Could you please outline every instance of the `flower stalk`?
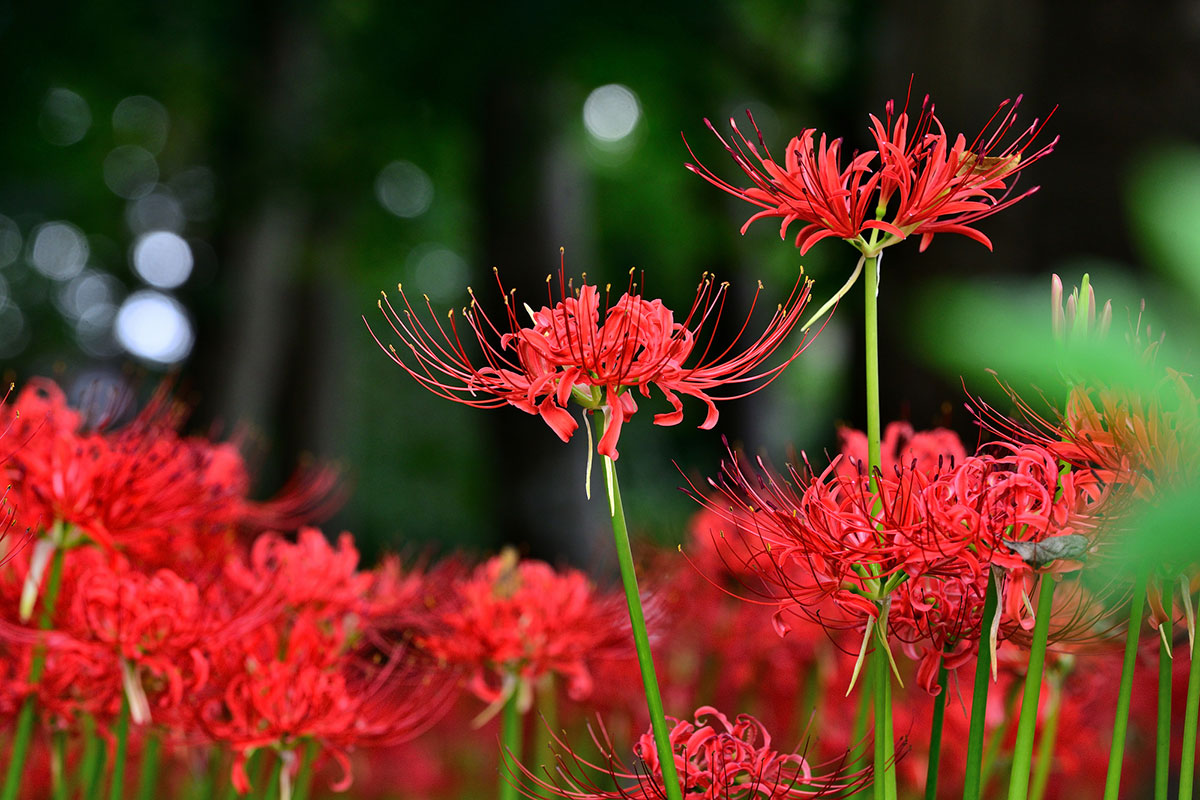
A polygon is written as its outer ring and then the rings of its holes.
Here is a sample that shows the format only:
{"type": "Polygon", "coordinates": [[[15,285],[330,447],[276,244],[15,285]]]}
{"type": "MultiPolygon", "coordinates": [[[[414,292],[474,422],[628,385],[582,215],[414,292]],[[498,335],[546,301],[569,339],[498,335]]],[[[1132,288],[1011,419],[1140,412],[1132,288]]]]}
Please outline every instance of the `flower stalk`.
{"type": "Polygon", "coordinates": [[[1158,664],[1158,690],[1154,800],[1167,800],[1169,789],[1172,685],[1173,671],[1173,656],[1168,644],[1172,634],[1171,611],[1169,586],[1163,593],[1168,615],[1160,630],[1158,664]]]}
{"type": "Polygon", "coordinates": [[[981,774],[987,703],[990,685],[990,674],[993,644],[989,632],[997,613],[998,598],[995,572],[990,569],[985,598],[972,698],[963,796],[964,800],[979,800],[981,793],[981,774]]]}
{"type": "MultiPolygon", "coordinates": [[[[32,736],[35,715],[36,695],[35,690],[25,698],[19,712],[13,735],[10,759],[0,800],[16,800],[19,793],[22,776],[26,769],[26,760],[32,736]]],[[[39,628],[44,631],[52,628],[55,609],[61,585],[65,551],[63,547],[55,547],[50,565],[42,611],[39,620],[39,628]]],[[[29,684],[35,688],[41,679],[45,666],[46,653],[44,647],[38,646],[34,651],[30,667],[29,684]]]]}
{"type": "Polygon", "coordinates": [[[520,775],[515,766],[522,759],[522,717],[519,707],[519,692],[518,682],[514,674],[511,684],[511,690],[504,703],[501,727],[501,755],[502,767],[500,772],[498,796],[500,800],[517,800],[520,794],[519,785],[520,775]]]}
{"type": "Polygon", "coordinates": [[[927,774],[925,789],[925,800],[936,800],[941,751],[942,734],[944,722],[948,677],[948,671],[943,657],[939,666],[937,683],[939,691],[935,699],[931,728],[927,774]]]}
{"type": "Polygon", "coordinates": [[[1191,652],[1182,742],[1178,797],[1182,800],[1192,799],[1195,771],[1195,753],[1197,737],[1197,725],[1200,708],[1200,660],[1194,647],[1191,652]]]}
{"type": "Polygon", "coordinates": [[[1148,576],[1143,572],[1136,577],[1130,604],[1130,612],[1111,748],[1106,779],[1104,796],[1105,800],[1116,800],[1119,791],[1125,742],[1127,732],[1133,676],[1140,634],[1145,592],[1148,576]]]}
{"type": "MultiPolygon", "coordinates": [[[[653,733],[660,764],[667,800],[683,800],[672,748],[666,724],[662,700],[651,651],[642,604],[640,598],[626,521],[614,461],[607,456],[602,456],[605,472],[610,512],[620,572],[627,602],[633,636],[653,733]]],[[[608,410],[603,410],[598,425],[600,435],[609,423],[608,410]]]]}
{"type": "Polygon", "coordinates": [[[1009,800],[1027,800],[1029,789],[1036,723],[1054,593],[1056,583],[1051,575],[1044,575],[1041,581],[1032,642],[1013,757],[1009,789],[1009,800]]]}

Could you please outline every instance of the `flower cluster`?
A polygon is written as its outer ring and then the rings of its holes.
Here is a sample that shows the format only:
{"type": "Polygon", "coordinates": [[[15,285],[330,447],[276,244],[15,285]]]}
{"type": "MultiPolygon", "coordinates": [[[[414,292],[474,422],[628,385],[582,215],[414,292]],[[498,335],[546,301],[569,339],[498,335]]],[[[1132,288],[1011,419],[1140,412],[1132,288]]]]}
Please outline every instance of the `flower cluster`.
{"type": "MultiPolygon", "coordinates": [[[[1033,627],[1032,610],[1028,603],[1035,575],[1078,568],[1080,558],[1096,545],[1094,533],[1097,510],[1107,497],[1107,487],[1088,471],[1060,475],[1055,455],[1043,447],[996,444],[973,457],[961,458],[962,445],[947,433],[915,435],[912,440],[943,441],[947,451],[896,463],[871,478],[848,451],[818,475],[791,466],[785,479],[760,463],[757,471],[732,454],[711,486],[717,493],[711,497],[693,489],[696,498],[732,526],[726,552],[757,577],[759,592],[776,605],[777,629],[786,633],[791,615],[802,614],[829,628],[869,632],[878,625],[921,656],[920,682],[931,690],[942,659],[952,668],[968,660],[979,637],[989,568],[1001,571],[1002,606],[1007,622],[1021,628],[1033,627]]],[[[859,437],[851,432],[842,438],[852,448],[859,437]]]]}

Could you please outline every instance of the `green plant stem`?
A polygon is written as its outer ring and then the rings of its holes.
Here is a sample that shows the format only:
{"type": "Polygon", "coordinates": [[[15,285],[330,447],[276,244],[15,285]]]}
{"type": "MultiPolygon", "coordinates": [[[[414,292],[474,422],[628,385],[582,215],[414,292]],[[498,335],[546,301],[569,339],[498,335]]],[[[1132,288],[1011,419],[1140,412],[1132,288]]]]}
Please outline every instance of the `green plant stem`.
{"type": "Polygon", "coordinates": [[[96,732],[96,725],[93,717],[87,716],[85,720],[85,749],[83,762],[80,771],[82,782],[82,789],[81,796],[82,800],[98,800],[101,794],[107,756],[106,748],[96,732]]]}
{"type": "Polygon", "coordinates": [[[1184,722],[1178,796],[1182,800],[1191,800],[1193,791],[1197,729],[1197,720],[1200,709],[1200,659],[1194,648],[1191,653],[1184,722]]]}
{"type": "Polygon", "coordinates": [[[989,570],[980,635],[969,726],[969,732],[963,800],[979,800],[981,793],[981,775],[987,704],[990,685],[991,651],[990,630],[997,611],[997,591],[995,573],[989,570]]]}
{"type": "Polygon", "coordinates": [[[887,796],[885,778],[886,765],[885,744],[883,730],[886,725],[887,716],[885,712],[887,682],[891,679],[887,672],[886,656],[878,646],[870,657],[873,682],[872,683],[874,730],[873,787],[875,800],[886,800],[887,796]]]}
{"type": "Polygon", "coordinates": [[[128,749],[130,714],[128,694],[122,692],[122,701],[116,727],[116,739],[110,786],[110,800],[123,800],[125,771],[128,749]]]}
{"type": "Polygon", "coordinates": [[[295,789],[292,800],[307,800],[311,790],[315,761],[319,753],[319,744],[316,739],[310,737],[306,741],[301,751],[301,762],[295,784],[295,789]]]}
{"type": "Polygon", "coordinates": [[[139,780],[138,800],[155,800],[159,769],[161,762],[161,738],[158,732],[151,732],[147,734],[142,754],[141,765],[139,780]]]}
{"type": "Polygon", "coordinates": [[[518,707],[518,699],[519,689],[514,682],[511,692],[504,705],[502,717],[501,738],[501,764],[498,787],[498,799],[503,800],[517,800],[519,795],[520,772],[518,766],[522,757],[522,716],[518,707]]]}
{"type": "Polygon", "coordinates": [[[942,734],[944,720],[948,678],[948,671],[943,657],[939,666],[937,684],[940,690],[935,700],[931,729],[925,795],[926,800],[936,800],[941,748],[942,734]]]}
{"type": "Polygon", "coordinates": [[[1117,800],[1119,790],[1129,713],[1133,676],[1138,644],[1140,637],[1142,616],[1146,586],[1148,576],[1141,572],[1135,581],[1130,606],[1130,612],[1121,678],[1119,688],[1115,721],[1105,786],[1104,800],[1117,800]]]}
{"type": "Polygon", "coordinates": [[[875,474],[881,466],[881,429],[879,376],[877,295],[878,291],[878,255],[866,258],[864,269],[865,275],[865,347],[866,369],[865,377],[867,416],[868,466],[871,492],[876,491],[876,479],[875,474]]]}
{"type": "MultiPolygon", "coordinates": [[[[645,617],[639,593],[636,575],[615,465],[609,457],[603,456],[614,538],[625,595],[652,728],[661,766],[666,800],[683,800],[664,714],[662,701],[645,623],[645,617]]],[[[601,428],[608,422],[602,417],[601,428]]],[[[597,436],[603,436],[602,429],[597,436]]]]}
{"type": "MultiPolygon", "coordinates": [[[[881,464],[880,443],[881,433],[878,343],[878,254],[864,258],[864,309],[865,373],[869,485],[871,493],[877,490],[876,474],[881,464]]],[[[891,724],[890,701],[890,670],[886,652],[886,626],[882,613],[880,617],[879,643],[873,658],[875,662],[874,678],[876,682],[873,688],[875,729],[874,764],[875,797],[884,800],[895,797],[895,769],[889,755],[894,752],[891,724]]]]}
{"type": "Polygon", "coordinates": [[[1155,800],[1167,800],[1169,788],[1171,720],[1172,710],[1173,658],[1167,643],[1172,635],[1171,615],[1173,610],[1170,604],[1171,591],[1169,587],[1163,592],[1167,613],[1167,619],[1164,623],[1166,640],[1161,631],[1159,638],[1157,727],[1156,736],[1155,800]]]}
{"type": "MultiPolygon", "coordinates": [[[[35,715],[36,690],[30,693],[22,703],[14,729],[10,759],[0,800],[15,800],[18,795],[22,777],[27,768],[26,761],[32,735],[35,715]]],[[[45,592],[42,598],[43,606],[38,628],[43,631],[52,628],[55,607],[60,590],[65,550],[60,544],[55,550],[51,563],[45,592]]],[[[31,661],[29,679],[30,686],[36,687],[44,672],[46,653],[43,645],[39,644],[35,648],[31,661]]]]}
{"type": "Polygon", "coordinates": [[[1051,691],[1045,724],[1037,745],[1038,757],[1034,769],[1030,794],[1030,800],[1043,800],[1052,767],[1062,700],[1061,682],[1052,676],[1050,681],[1051,691]]]}
{"type": "Polygon", "coordinates": [[[885,747],[884,751],[885,763],[884,783],[887,800],[897,800],[898,796],[893,717],[893,698],[890,660],[885,652],[880,674],[885,688],[884,704],[885,722],[885,747]]]}
{"type": "Polygon", "coordinates": [[[1034,631],[1013,757],[1009,790],[1009,800],[1027,800],[1028,795],[1035,730],[1054,591],[1056,583],[1052,575],[1043,575],[1041,579],[1034,631]]]}
{"type": "MultiPolygon", "coordinates": [[[[280,754],[274,753],[273,763],[266,781],[262,786],[257,795],[261,800],[270,800],[279,794],[281,774],[283,766],[283,759],[280,754]]],[[[281,798],[281,800],[288,800],[288,798],[281,798]]]]}
{"type": "Polygon", "coordinates": [[[52,797],[56,800],[66,800],[68,793],[68,781],[65,773],[66,751],[66,730],[55,730],[52,735],[51,759],[52,797]]]}

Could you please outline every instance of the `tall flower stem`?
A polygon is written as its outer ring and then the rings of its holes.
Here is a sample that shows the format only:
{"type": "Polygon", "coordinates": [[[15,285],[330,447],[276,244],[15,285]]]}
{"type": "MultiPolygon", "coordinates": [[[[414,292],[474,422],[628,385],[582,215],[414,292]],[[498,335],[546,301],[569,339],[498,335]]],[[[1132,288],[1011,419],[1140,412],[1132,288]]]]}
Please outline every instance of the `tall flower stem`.
{"type": "Polygon", "coordinates": [[[138,800],[155,800],[159,769],[161,762],[161,735],[157,732],[150,732],[146,737],[142,755],[141,766],[139,778],[138,800]]]}
{"type": "Polygon", "coordinates": [[[123,800],[124,790],[125,769],[127,760],[130,718],[130,709],[128,693],[122,693],[122,702],[116,726],[114,756],[110,786],[110,800],[123,800]]]}
{"type": "Polygon", "coordinates": [[[1159,644],[1157,726],[1156,737],[1155,800],[1167,800],[1169,789],[1172,688],[1173,682],[1173,658],[1168,643],[1172,635],[1171,609],[1170,600],[1171,596],[1170,587],[1165,587],[1163,594],[1167,612],[1167,618],[1160,631],[1159,644]]]}
{"type": "MultiPolygon", "coordinates": [[[[667,800],[683,800],[665,719],[662,700],[646,628],[644,611],[641,603],[626,521],[614,462],[608,456],[603,456],[609,507],[618,561],[628,607],[631,625],[651,723],[659,759],[667,800]]],[[[603,436],[603,428],[608,423],[607,412],[602,412],[599,435],[603,436]]]]}
{"type": "MultiPolygon", "coordinates": [[[[46,655],[44,647],[39,644],[35,648],[30,664],[29,683],[33,690],[25,699],[18,714],[12,741],[10,759],[0,800],[14,800],[18,795],[23,774],[26,770],[26,760],[33,730],[36,700],[36,688],[44,672],[46,655]]],[[[60,544],[56,548],[51,562],[39,624],[40,630],[49,630],[53,625],[53,617],[61,583],[65,550],[60,544]]]]}
{"type": "Polygon", "coordinates": [[[499,800],[516,800],[520,796],[519,787],[519,771],[516,766],[522,759],[522,717],[518,705],[519,689],[516,676],[509,674],[513,680],[512,689],[504,705],[502,717],[501,734],[501,765],[498,796],[499,800]]]}
{"type": "Polygon", "coordinates": [[[1061,678],[1052,674],[1049,679],[1050,689],[1049,703],[1046,716],[1046,721],[1037,745],[1038,759],[1034,767],[1029,800],[1043,800],[1053,765],[1053,758],[1062,703],[1062,693],[1061,678]]]}
{"type": "Polygon", "coordinates": [[[997,612],[997,591],[995,573],[989,569],[989,576],[985,597],[979,642],[969,727],[963,800],[979,800],[981,793],[981,774],[987,703],[990,684],[990,673],[992,654],[991,628],[997,612]]]}
{"type": "Polygon", "coordinates": [[[1035,624],[1013,757],[1009,790],[1009,800],[1027,800],[1031,769],[1034,738],[1054,591],[1056,583],[1051,575],[1044,575],[1041,580],[1035,624]]]}
{"type": "Polygon", "coordinates": [[[316,738],[310,737],[306,741],[301,752],[302,759],[296,781],[292,800],[307,800],[311,790],[314,768],[314,763],[319,753],[319,744],[316,738]]]}
{"type": "MultiPolygon", "coordinates": [[[[865,275],[864,337],[865,341],[868,465],[869,485],[872,492],[877,490],[876,473],[881,465],[881,429],[878,344],[878,284],[880,255],[865,256],[863,267],[865,275]]],[[[876,664],[874,693],[875,703],[875,771],[876,797],[890,799],[896,797],[896,781],[894,765],[894,745],[891,722],[891,704],[889,662],[886,651],[886,613],[881,612],[878,632],[879,646],[875,655],[876,664]]],[[[881,599],[881,605],[886,603],[886,599],[881,599]]]]}
{"type": "Polygon", "coordinates": [[[1119,688],[1115,721],[1105,786],[1104,800],[1116,800],[1118,796],[1128,722],[1133,676],[1140,634],[1145,592],[1148,576],[1143,571],[1135,580],[1130,606],[1130,612],[1121,678],[1119,688]]]}
{"type": "Polygon", "coordinates": [[[875,473],[881,467],[881,431],[878,342],[878,301],[879,255],[866,257],[864,268],[865,276],[865,348],[866,370],[865,378],[867,413],[868,470],[872,492],[876,489],[875,473]]]}
{"type": "Polygon", "coordinates": [[[1198,714],[1200,710],[1200,660],[1194,646],[1191,653],[1184,722],[1178,796],[1182,800],[1189,800],[1192,796],[1194,777],[1198,714]]]}
{"type": "Polygon", "coordinates": [[[944,656],[939,665],[937,684],[940,690],[935,700],[931,729],[925,795],[926,800],[936,800],[940,760],[941,745],[945,711],[948,677],[944,656]]]}

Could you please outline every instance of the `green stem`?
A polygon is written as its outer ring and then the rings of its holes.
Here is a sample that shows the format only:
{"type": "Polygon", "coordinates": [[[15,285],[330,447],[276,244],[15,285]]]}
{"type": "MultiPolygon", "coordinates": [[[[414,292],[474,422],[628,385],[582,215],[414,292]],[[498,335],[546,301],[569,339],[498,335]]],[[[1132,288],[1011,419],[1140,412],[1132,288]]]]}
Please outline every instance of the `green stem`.
{"type": "Polygon", "coordinates": [[[886,706],[887,683],[890,679],[887,669],[886,656],[878,646],[870,656],[871,662],[874,729],[873,787],[875,800],[886,800],[887,796],[886,785],[884,777],[886,769],[886,752],[883,730],[886,725],[887,716],[884,710],[886,706]]]}
{"type": "Polygon", "coordinates": [[[308,738],[301,752],[302,761],[299,768],[292,800],[307,800],[311,790],[314,768],[314,763],[319,753],[319,742],[314,738],[308,738]]]}
{"type": "Polygon", "coordinates": [[[83,764],[80,771],[83,783],[81,796],[82,800],[97,800],[101,795],[107,755],[106,748],[96,731],[96,722],[88,715],[85,719],[85,752],[83,764]],[[89,750],[92,756],[89,760],[89,750]]]}
{"type": "MultiPolygon", "coordinates": [[[[274,757],[270,772],[268,777],[257,796],[262,800],[269,800],[279,795],[281,773],[283,766],[283,759],[279,753],[273,753],[274,757]]],[[[286,800],[284,797],[280,800],[286,800]]]]}
{"type": "Polygon", "coordinates": [[[52,735],[51,764],[52,788],[52,799],[57,800],[66,800],[68,793],[68,781],[65,772],[66,750],[66,730],[55,730],[52,735]]]}
{"type": "Polygon", "coordinates": [[[878,263],[879,255],[866,258],[864,270],[865,274],[865,337],[867,422],[868,464],[871,492],[876,490],[875,472],[881,467],[881,430],[880,407],[877,298],[878,290],[878,263]]]}
{"type": "Polygon", "coordinates": [[[1171,615],[1173,610],[1170,604],[1171,592],[1169,586],[1163,594],[1167,612],[1164,631],[1160,631],[1159,643],[1157,729],[1156,738],[1155,800],[1167,800],[1169,789],[1172,683],[1173,685],[1173,658],[1167,643],[1172,635],[1172,626],[1171,615]]]}
{"type": "Polygon", "coordinates": [[[138,800],[155,800],[159,769],[161,762],[161,738],[158,733],[152,731],[147,734],[142,755],[139,783],[138,800]]]}
{"type": "MultiPolygon", "coordinates": [[[[662,701],[645,623],[644,611],[641,603],[628,533],[615,466],[611,459],[604,455],[604,462],[614,540],[632,628],[651,724],[658,753],[667,800],[682,800],[682,794],[665,719],[662,701]]],[[[603,428],[607,421],[605,412],[598,427],[603,428]]]]}
{"type": "MultiPolygon", "coordinates": [[[[865,257],[864,265],[865,375],[866,396],[869,488],[872,493],[877,490],[876,474],[881,465],[880,439],[881,435],[878,342],[878,320],[877,305],[878,283],[878,255],[865,257]]],[[[874,706],[875,730],[874,769],[876,798],[887,800],[895,796],[895,766],[889,762],[889,753],[895,752],[890,721],[890,674],[886,651],[886,627],[881,613],[881,628],[878,632],[879,644],[874,655],[875,667],[874,706]]]]}
{"type": "Polygon", "coordinates": [[[86,798],[90,786],[89,779],[92,775],[100,749],[98,745],[98,740],[95,734],[95,722],[91,716],[86,714],[82,717],[81,724],[82,753],[78,769],[81,797],[86,798]]]}
{"type": "Polygon", "coordinates": [[[990,674],[992,651],[990,632],[997,610],[997,591],[995,573],[989,569],[981,627],[971,709],[963,800],[979,800],[981,793],[981,774],[987,703],[990,684],[990,674]]]}
{"type": "Polygon", "coordinates": [[[948,673],[943,656],[939,667],[937,683],[940,691],[935,699],[931,729],[925,795],[926,800],[936,800],[940,760],[941,746],[947,691],[948,673]]]}
{"type": "Polygon", "coordinates": [[[1195,754],[1197,735],[1197,720],[1200,709],[1200,658],[1193,648],[1191,653],[1184,722],[1178,796],[1181,800],[1191,800],[1194,780],[1195,754]]]}
{"type": "Polygon", "coordinates": [[[1045,724],[1038,742],[1038,758],[1034,770],[1029,800],[1043,800],[1052,766],[1062,699],[1061,683],[1052,675],[1050,679],[1050,695],[1045,724]]]}
{"type": "Polygon", "coordinates": [[[1037,615],[1035,624],[1013,757],[1009,790],[1009,800],[1026,800],[1028,795],[1035,730],[1054,591],[1056,583],[1052,576],[1047,574],[1040,581],[1037,615]]]}
{"type": "Polygon", "coordinates": [[[1133,676],[1140,633],[1146,586],[1148,576],[1142,572],[1135,581],[1131,603],[1123,665],[1119,688],[1115,721],[1105,786],[1104,800],[1116,800],[1118,796],[1128,722],[1133,676]]]}
{"type": "MultiPolygon", "coordinates": [[[[26,769],[26,760],[32,736],[35,714],[36,692],[35,688],[23,701],[16,723],[11,748],[11,755],[0,800],[15,800],[18,795],[22,777],[26,769]]],[[[65,550],[60,544],[55,550],[51,563],[39,624],[40,631],[52,629],[54,611],[61,585],[65,550]]],[[[44,673],[46,654],[44,646],[38,643],[32,655],[29,677],[29,686],[36,687],[44,673]]]]}
{"type": "Polygon", "coordinates": [[[110,786],[110,800],[123,800],[124,790],[125,769],[127,760],[130,717],[128,694],[123,692],[121,707],[116,726],[116,741],[110,786]]]}
{"type": "Polygon", "coordinates": [[[516,675],[510,675],[514,682],[509,696],[505,702],[502,716],[501,739],[501,767],[499,777],[498,800],[517,800],[520,795],[519,791],[520,775],[518,766],[522,757],[522,716],[518,707],[519,688],[516,683],[516,675]]]}

